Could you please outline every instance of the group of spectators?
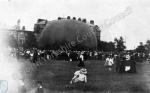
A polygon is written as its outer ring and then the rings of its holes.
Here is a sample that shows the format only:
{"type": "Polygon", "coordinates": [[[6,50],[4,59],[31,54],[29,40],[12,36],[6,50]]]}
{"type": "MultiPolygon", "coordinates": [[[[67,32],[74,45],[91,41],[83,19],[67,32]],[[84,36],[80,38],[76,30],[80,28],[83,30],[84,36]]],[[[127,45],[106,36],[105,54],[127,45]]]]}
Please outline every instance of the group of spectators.
{"type": "Polygon", "coordinates": [[[96,60],[105,61],[107,57],[108,58],[113,58],[113,60],[117,60],[116,59],[117,56],[122,57],[128,53],[129,54],[131,55],[129,56],[133,56],[134,60],[137,62],[142,62],[148,59],[149,58],[149,54],[134,52],[120,52],[122,53],[114,52],[110,52],[94,51],[70,51],[72,50],[64,51],[48,50],[42,50],[34,48],[32,49],[21,50],[17,49],[10,49],[10,53],[8,53],[12,56],[17,58],[18,59],[22,58],[22,57],[26,59],[30,59],[31,62],[36,63],[37,60],[42,60],[40,59],[47,60],[61,60],[72,61],[76,61],[80,60],[80,55],[83,55],[83,58],[81,59],[88,60],[96,60]]]}
{"type": "Polygon", "coordinates": [[[104,52],[98,51],[100,52],[94,51],[70,51],[72,50],[65,51],[47,50],[42,50],[34,48],[30,50],[29,49],[25,50],[21,50],[13,49],[11,50],[10,54],[18,59],[21,57],[25,58],[26,59],[31,59],[29,60],[33,63],[35,63],[39,60],[58,60],[75,61],[80,61],[78,65],[78,66],[82,67],[86,66],[84,65],[84,61],[89,60],[96,60],[105,61],[104,65],[106,68],[107,66],[110,71],[112,70],[112,67],[115,63],[116,68],[116,72],[121,73],[125,73],[127,72],[132,73],[136,73],[136,62],[142,62],[148,60],[150,60],[150,56],[149,54],[134,52],[120,52],[122,53],[114,52],[104,52]]]}
{"type": "Polygon", "coordinates": [[[116,68],[116,72],[121,73],[137,73],[136,68],[136,62],[140,60],[139,59],[141,60],[145,60],[145,58],[143,57],[140,59],[140,56],[137,56],[137,53],[125,52],[127,53],[120,53],[116,54],[113,56],[112,54],[108,55],[108,57],[106,59],[104,66],[109,68],[110,72],[112,69],[112,67],[115,63],[116,68]]]}
{"type": "Polygon", "coordinates": [[[18,59],[22,57],[26,59],[30,59],[32,63],[33,62],[34,62],[38,60],[38,59],[41,60],[41,59],[46,60],[62,60],[71,61],[75,61],[79,60],[80,55],[82,54],[84,56],[84,60],[96,59],[103,60],[104,60],[104,55],[103,55],[104,53],[103,52],[89,51],[72,51],[70,50],[66,51],[62,51],[48,50],[44,50],[36,49],[28,50],[29,49],[25,50],[19,51],[21,50],[15,50],[15,53],[14,51],[12,55],[14,56],[15,54],[17,59],[18,59]]]}
{"type": "MultiPolygon", "coordinates": [[[[35,63],[39,60],[58,60],[75,61],[80,61],[78,65],[80,67],[82,67],[82,69],[79,70],[74,73],[74,77],[71,79],[70,84],[74,83],[79,82],[81,81],[86,83],[87,81],[87,75],[86,77],[87,71],[83,68],[85,67],[84,62],[86,62],[86,60],[99,60],[105,62],[104,65],[105,67],[109,69],[109,71],[112,71],[112,67],[114,66],[117,68],[115,69],[117,73],[137,73],[136,68],[136,62],[141,62],[147,60],[149,60],[150,62],[150,56],[149,54],[133,52],[120,52],[122,53],[114,52],[104,52],[98,51],[100,52],[94,51],[70,51],[72,50],[65,51],[47,50],[42,50],[34,48],[29,50],[30,49],[24,50],[20,49],[16,49],[8,48],[6,54],[13,56],[11,57],[16,57],[18,60],[23,57],[23,58],[28,59],[33,63],[35,63]]],[[[38,82],[37,91],[42,91],[43,91],[42,86],[42,82],[38,82]]],[[[21,85],[21,92],[22,90],[24,91],[24,90],[21,85]]],[[[40,92],[42,93],[44,92],[40,92]]]]}
{"type": "Polygon", "coordinates": [[[130,73],[136,73],[136,62],[142,62],[148,60],[150,61],[150,54],[141,53],[135,52],[120,52],[122,53],[114,52],[104,52],[98,51],[100,52],[94,51],[70,51],[72,50],[65,51],[47,50],[41,50],[36,48],[30,49],[32,50],[26,49],[27,50],[16,49],[12,49],[11,48],[7,49],[7,52],[4,52],[12,56],[17,58],[18,60],[22,57],[26,59],[29,59],[32,63],[36,63],[39,60],[58,60],[75,61],[80,61],[78,65],[78,66],[82,67],[86,66],[84,65],[84,61],[89,60],[96,60],[105,61],[104,66],[109,68],[110,72],[112,69],[112,67],[115,63],[116,68],[116,72],[123,73],[129,72],[130,73]]]}

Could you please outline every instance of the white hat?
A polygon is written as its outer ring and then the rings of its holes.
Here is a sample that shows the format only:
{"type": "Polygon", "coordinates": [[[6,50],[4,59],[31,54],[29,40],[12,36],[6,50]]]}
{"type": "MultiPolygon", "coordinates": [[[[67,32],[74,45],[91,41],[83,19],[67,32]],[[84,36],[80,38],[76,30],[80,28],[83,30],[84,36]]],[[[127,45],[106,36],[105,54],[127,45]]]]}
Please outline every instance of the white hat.
{"type": "Polygon", "coordinates": [[[85,74],[87,73],[87,70],[83,68],[80,70],[80,73],[85,74]]]}

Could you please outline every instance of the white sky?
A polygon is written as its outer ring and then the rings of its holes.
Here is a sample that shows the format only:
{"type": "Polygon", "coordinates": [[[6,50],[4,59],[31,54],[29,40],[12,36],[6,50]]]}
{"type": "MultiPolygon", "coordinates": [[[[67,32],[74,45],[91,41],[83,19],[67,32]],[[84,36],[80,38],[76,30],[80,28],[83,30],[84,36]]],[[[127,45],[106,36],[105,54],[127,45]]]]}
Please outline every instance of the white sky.
{"type": "Polygon", "coordinates": [[[79,18],[77,17],[85,18],[88,20],[86,21],[94,20],[95,24],[99,25],[104,24],[104,20],[106,19],[110,19],[121,13],[126,10],[127,7],[130,6],[133,12],[133,13],[127,16],[123,19],[110,26],[110,27],[106,29],[102,29],[101,40],[108,41],[113,41],[115,37],[119,38],[117,37],[123,36],[126,40],[127,49],[133,49],[133,48],[138,46],[140,41],[141,42],[145,43],[147,39],[150,39],[150,10],[150,0],[0,0],[0,24],[5,24],[11,26],[17,25],[16,24],[18,19],[21,19],[21,26],[25,25],[27,30],[33,30],[34,23],[36,23],[38,18],[48,19],[49,21],[57,19],[59,17],[65,17],[69,16],[79,18]]]}

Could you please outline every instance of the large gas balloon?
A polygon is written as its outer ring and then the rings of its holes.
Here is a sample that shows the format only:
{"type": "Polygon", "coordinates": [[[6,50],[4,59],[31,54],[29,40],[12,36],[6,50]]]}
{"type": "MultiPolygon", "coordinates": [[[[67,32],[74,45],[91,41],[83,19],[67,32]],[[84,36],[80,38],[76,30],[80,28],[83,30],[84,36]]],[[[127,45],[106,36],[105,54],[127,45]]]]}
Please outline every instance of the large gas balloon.
{"type": "Polygon", "coordinates": [[[57,20],[53,21],[46,26],[42,32],[39,41],[39,47],[43,47],[56,50],[56,49],[63,50],[96,50],[97,45],[97,41],[95,33],[90,29],[90,26],[85,23],[81,21],[74,20],[68,19],[70,20],[64,19],[60,20],[57,20]]]}

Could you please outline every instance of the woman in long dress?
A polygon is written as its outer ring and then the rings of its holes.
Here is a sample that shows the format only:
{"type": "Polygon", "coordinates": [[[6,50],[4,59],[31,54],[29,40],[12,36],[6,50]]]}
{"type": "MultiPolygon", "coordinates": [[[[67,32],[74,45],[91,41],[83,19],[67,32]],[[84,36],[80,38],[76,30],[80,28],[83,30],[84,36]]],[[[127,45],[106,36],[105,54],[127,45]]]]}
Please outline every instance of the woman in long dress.
{"type": "Polygon", "coordinates": [[[136,62],[134,56],[135,55],[131,55],[131,61],[130,59],[131,63],[131,68],[129,72],[130,73],[137,73],[136,68],[136,62]]]}
{"type": "Polygon", "coordinates": [[[114,63],[113,60],[113,58],[111,57],[109,58],[108,67],[109,71],[112,71],[112,67],[114,63]]]}
{"type": "Polygon", "coordinates": [[[113,58],[109,56],[106,58],[106,60],[104,65],[106,68],[107,66],[110,72],[112,70],[113,62],[114,64],[113,59],[113,58]]]}
{"type": "Polygon", "coordinates": [[[108,67],[108,63],[109,63],[110,56],[109,55],[106,59],[104,66],[107,67],[108,67]]]}
{"type": "Polygon", "coordinates": [[[80,61],[78,65],[80,67],[84,67],[85,66],[84,61],[84,57],[82,53],[79,58],[79,62],[80,61]]]}
{"type": "Polygon", "coordinates": [[[124,54],[121,58],[121,62],[119,70],[119,73],[125,73],[125,61],[126,59],[124,54]]]}
{"type": "Polygon", "coordinates": [[[124,56],[126,57],[125,64],[125,72],[129,72],[131,68],[131,57],[129,53],[128,53],[124,56]]]}

